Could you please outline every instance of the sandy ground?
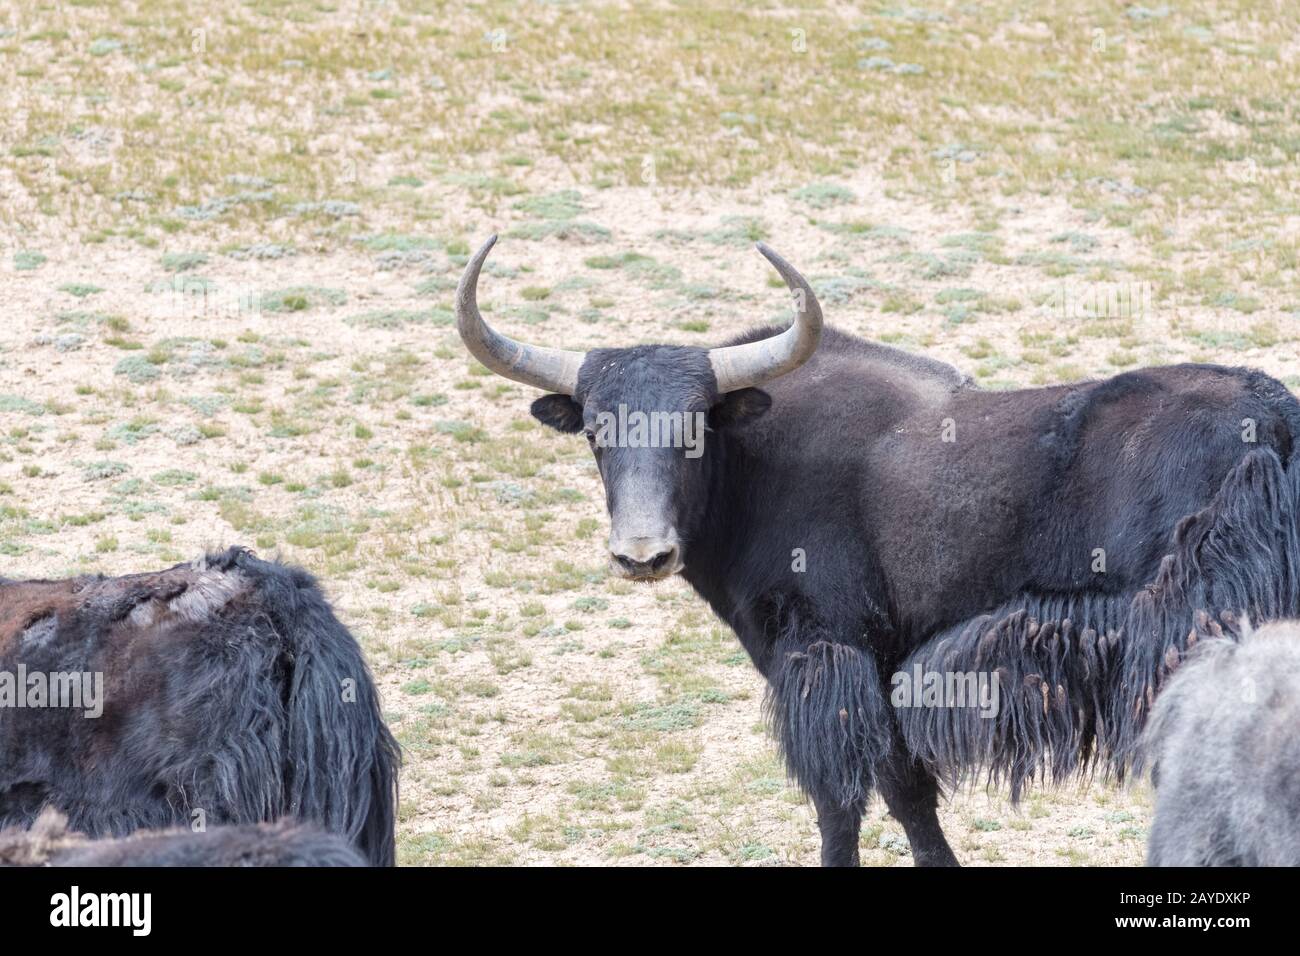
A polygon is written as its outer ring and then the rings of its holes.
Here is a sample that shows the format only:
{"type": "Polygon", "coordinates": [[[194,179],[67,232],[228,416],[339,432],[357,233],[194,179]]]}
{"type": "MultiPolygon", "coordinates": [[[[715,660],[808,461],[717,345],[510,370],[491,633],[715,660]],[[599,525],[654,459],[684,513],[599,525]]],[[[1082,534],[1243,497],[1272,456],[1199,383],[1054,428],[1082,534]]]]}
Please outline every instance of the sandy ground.
{"type": "MultiPolygon", "coordinates": [[[[1085,61],[1093,22],[892,7],[851,28],[858,11],[832,6],[814,25],[808,75],[779,59],[748,65],[812,13],[778,9],[742,44],[715,10],[686,32],[623,36],[618,15],[589,24],[576,9],[462,11],[240,10],[223,19],[119,18],[88,3],[71,25],[32,5],[0,32],[0,131],[0,573],[19,577],[143,570],[237,542],[311,568],[366,648],[406,754],[399,831],[402,864],[811,864],[818,858],[815,818],[785,777],[761,718],[762,685],[735,640],[681,581],[634,587],[605,574],[603,492],[584,442],[542,429],[527,414],[533,391],[488,376],[470,360],[451,328],[451,294],[468,252],[493,231],[502,235],[479,288],[483,311],[508,335],[571,349],[658,342],[708,345],[787,313],[787,297],[751,244],[762,237],[813,280],[830,325],[950,362],[989,388],[1023,387],[1105,375],[1146,364],[1193,360],[1255,366],[1297,385],[1296,208],[1284,162],[1248,175],[1234,149],[1261,136],[1260,159],[1282,152],[1292,117],[1269,99],[1292,70],[1294,45],[1271,48],[1268,71],[1233,46],[1265,42],[1255,21],[1212,16],[1216,74],[1200,69],[1199,26],[1173,14],[1094,13],[1108,28],[1109,60],[1085,61]],[[818,131],[805,102],[852,74],[851,114],[818,131]],[[1229,100],[1186,120],[1188,89],[1213,75],[1229,100]],[[1168,48],[1156,53],[1194,78],[1174,81],[1142,59],[1158,29],[1168,48]],[[663,160],[659,180],[621,175],[643,152],[663,160]],[[638,101],[638,82],[666,88],[674,109],[638,101]],[[1098,101],[1124,122],[1092,114],[1077,91],[1095,80],[1098,101]],[[1182,135],[1190,142],[1180,167],[1155,147],[1182,135]],[[494,61],[485,50],[498,26],[510,28],[509,47],[494,61]],[[1030,179],[1065,158],[1078,156],[1079,172],[1030,179]],[[685,174],[696,151],[727,172],[685,174]],[[1039,103],[1032,82],[1057,83],[1058,104],[1039,103]],[[207,51],[188,53],[195,24],[209,30],[207,51]],[[1126,146],[1126,124],[1162,124],[1126,146]],[[897,70],[932,49],[923,71],[897,70]],[[701,134],[701,103],[718,121],[701,134]]],[[[942,823],[963,864],[1130,865],[1142,862],[1149,795],[1097,783],[1033,792],[1017,810],[976,784],[945,804],[942,823]]],[[[862,831],[864,863],[909,865],[900,826],[876,802],[862,831]]]]}
{"type": "MultiPolygon", "coordinates": [[[[816,858],[815,820],[784,782],[760,721],[761,684],[728,636],[682,583],[633,588],[604,579],[602,493],[584,448],[525,423],[529,390],[476,376],[443,319],[371,328],[357,317],[444,307],[450,293],[415,294],[429,275],[454,279],[459,269],[447,256],[397,272],[378,270],[374,257],[345,251],[266,263],[215,257],[196,272],[220,289],[315,287],[347,290],[347,303],[280,313],[225,315],[217,293],[195,304],[144,290],[163,275],[155,258],[127,249],[44,246],[50,260],[34,273],[6,275],[0,394],[22,400],[5,410],[8,574],[60,574],[92,568],[117,572],[260,536],[276,551],[319,572],[348,621],[365,637],[408,752],[402,815],[408,862],[808,862],[816,858]],[[123,358],[163,355],[156,379],[132,385],[123,358]],[[438,428],[445,422],[470,422],[489,438],[468,445],[438,428]],[[134,352],[110,343],[112,316],[126,317],[134,352]],[[338,554],[301,531],[315,521],[337,535],[338,554]],[[636,730],[641,712],[667,709],[665,730],[636,730]],[[519,608],[535,600],[539,632],[525,635],[519,608]],[[546,581],[556,564],[576,566],[577,583],[546,581]],[[103,288],[80,301],[60,288],[80,281],[103,288]],[[446,395],[444,404],[420,406],[411,395],[446,395]],[[594,521],[583,538],[566,531],[594,521]],[[413,463],[412,447],[432,450],[413,463]]],[[[582,244],[504,238],[481,287],[485,309],[515,336],[579,347],[659,340],[708,342],[780,313],[784,300],[747,242],[721,246],[665,237],[663,229],[703,235],[733,215],[779,224],[769,240],[815,278],[866,272],[874,283],[825,308],[832,324],[867,335],[893,334],[972,372],[968,351],[1015,352],[1025,332],[1069,333],[1031,307],[952,326],[926,308],[906,317],[878,310],[883,288],[902,288],[922,298],[953,283],[919,280],[896,257],[897,246],[924,247],[967,228],[961,212],[890,201],[877,181],[850,182],[858,207],[905,229],[908,239],[843,240],[812,223],[782,194],[742,203],[717,195],[613,189],[582,197],[583,217],[611,230],[607,241],[582,244]],[[583,263],[631,249],[679,273],[676,288],[707,288],[711,297],[695,301],[583,263]],[[536,283],[560,289],[577,276],[588,281],[547,297],[551,312],[535,324],[502,315],[536,283]],[[592,299],[610,301],[595,325],[580,314],[592,299]],[[682,318],[708,321],[707,334],[680,329],[682,318]]],[[[1145,796],[1099,785],[1037,794],[1017,812],[978,787],[951,800],[943,821],[965,863],[1136,863],[1148,812],[1145,796]]],[[[1007,260],[1034,246],[1045,229],[1074,225],[1068,207],[1019,204],[1002,222],[1007,260]]],[[[1051,283],[1031,268],[980,262],[960,286],[1029,299],[1051,283]]],[[[877,804],[864,827],[864,853],[876,865],[906,864],[897,824],[877,804]]],[[[1282,375],[1295,371],[1295,351],[1275,347],[1242,357],[1282,375]]],[[[1085,368],[1105,367],[1106,340],[1082,340],[1069,357],[1085,368]]],[[[1123,235],[1101,233],[1095,255],[1132,256],[1123,235]]],[[[998,374],[1012,381],[1031,378],[1036,367],[1017,362],[998,374]]],[[[481,232],[510,229],[508,216],[483,222],[481,232]]],[[[1168,359],[1175,342],[1142,346],[1168,359]]]]}

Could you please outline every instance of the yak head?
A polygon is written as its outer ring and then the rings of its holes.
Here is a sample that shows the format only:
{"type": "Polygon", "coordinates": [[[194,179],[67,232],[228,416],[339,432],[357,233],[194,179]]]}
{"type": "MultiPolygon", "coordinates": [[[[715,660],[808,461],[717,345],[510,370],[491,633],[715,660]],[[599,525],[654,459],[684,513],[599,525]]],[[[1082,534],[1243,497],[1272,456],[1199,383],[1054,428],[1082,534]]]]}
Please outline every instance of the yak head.
{"type": "Polygon", "coordinates": [[[492,329],[481,316],[476,301],[477,282],[483,264],[496,239],[493,235],[471,259],[457,290],[456,308],[459,334],[471,353],[495,374],[551,392],[533,402],[531,412],[543,424],[569,434],[584,433],[596,460],[604,485],[611,527],[608,545],[613,570],[624,578],[655,581],[683,570],[692,530],[699,527],[708,504],[712,457],[719,430],[762,415],[771,400],[758,386],[800,366],[814,353],[822,327],[822,313],[810,286],[794,268],[761,243],[758,248],[782,276],[795,298],[795,319],[789,329],[770,337],[714,349],[659,345],[593,349],[586,353],[521,344],[492,329]]]}

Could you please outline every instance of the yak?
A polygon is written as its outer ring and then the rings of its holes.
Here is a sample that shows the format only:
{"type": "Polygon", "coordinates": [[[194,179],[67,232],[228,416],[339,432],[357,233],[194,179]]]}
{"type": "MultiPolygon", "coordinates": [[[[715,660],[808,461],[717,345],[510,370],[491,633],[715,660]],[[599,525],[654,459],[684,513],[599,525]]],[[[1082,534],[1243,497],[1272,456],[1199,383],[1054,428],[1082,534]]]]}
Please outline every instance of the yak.
{"type": "Polygon", "coordinates": [[[399,748],[383,721],[376,688],[356,640],[335,616],[316,581],[306,572],[235,548],[155,573],[31,581],[0,580],[0,825],[28,826],[48,807],[64,813],[72,830],[97,838],[177,826],[262,823],[288,818],[316,825],[345,839],[372,865],[393,865],[399,748]]]}
{"type": "Polygon", "coordinates": [[[57,810],[47,808],[29,828],[11,827],[0,831],[0,866],[97,867],[365,867],[368,861],[343,836],[284,818],[271,823],[219,826],[196,832],[186,829],[142,830],[125,837],[94,840],[68,829],[67,818],[57,810]]]}
{"type": "Polygon", "coordinates": [[[1300,866],[1300,741],[1295,732],[1300,723],[1300,623],[1288,619],[1252,630],[1242,626],[1238,642],[1222,636],[1202,642],[1162,689],[1143,736],[1141,760],[1151,766],[1156,786],[1155,813],[1148,840],[1148,864],[1154,866],[1300,866]]]}
{"type": "Polygon", "coordinates": [[[917,865],[956,865],[935,812],[943,787],[981,769],[1010,780],[1015,795],[1027,780],[1088,770],[1100,760],[1122,775],[1155,692],[1199,628],[1228,610],[1267,618],[1295,606],[1300,567],[1294,520],[1300,405],[1281,383],[1255,370],[1190,364],[1134,370],[1105,380],[1010,391],[987,391],[947,364],[826,328],[814,290],[798,271],[764,245],[757,246],[792,291],[795,315],[790,327],[759,327],[717,348],[649,345],[576,351],[519,343],[488,326],[476,302],[479,275],[495,235],[468,262],[456,294],[457,331],[471,354],[498,375],[550,392],[532,402],[531,413],[545,426],[587,438],[604,485],[612,573],[639,582],[680,574],[735,633],[768,684],[766,708],[788,771],[815,804],[824,865],[855,865],[865,801],[877,791],[903,827],[917,865]],[[891,706],[891,686],[916,669],[981,674],[1003,687],[995,717],[969,708],[891,706]],[[613,416],[699,421],[702,447],[683,449],[630,429],[604,427],[613,416]]]}

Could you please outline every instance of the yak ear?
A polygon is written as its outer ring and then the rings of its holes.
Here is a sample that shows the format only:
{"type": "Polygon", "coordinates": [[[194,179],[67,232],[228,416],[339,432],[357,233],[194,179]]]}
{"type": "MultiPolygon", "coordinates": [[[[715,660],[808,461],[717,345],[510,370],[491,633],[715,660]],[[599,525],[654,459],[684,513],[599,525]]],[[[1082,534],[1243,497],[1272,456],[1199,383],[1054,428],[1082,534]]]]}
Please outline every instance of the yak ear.
{"type": "Polygon", "coordinates": [[[533,401],[530,408],[532,416],[541,423],[563,433],[572,434],[581,430],[583,426],[582,408],[569,396],[561,394],[549,394],[533,401]]]}
{"type": "Polygon", "coordinates": [[[721,402],[712,408],[710,415],[714,427],[724,427],[738,424],[758,418],[769,410],[771,403],[771,396],[766,392],[757,388],[743,388],[726,394],[721,402]]]}

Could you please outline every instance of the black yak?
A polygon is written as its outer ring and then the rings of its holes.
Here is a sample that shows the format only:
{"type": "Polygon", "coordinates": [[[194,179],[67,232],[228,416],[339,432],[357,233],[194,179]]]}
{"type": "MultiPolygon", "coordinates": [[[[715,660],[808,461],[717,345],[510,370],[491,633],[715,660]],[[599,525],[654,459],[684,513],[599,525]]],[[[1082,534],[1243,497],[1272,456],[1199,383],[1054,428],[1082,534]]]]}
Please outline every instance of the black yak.
{"type": "Polygon", "coordinates": [[[1300,866],[1300,663],[1300,624],[1292,620],[1263,625],[1255,632],[1243,626],[1239,644],[1228,637],[1203,640],[1167,684],[1157,701],[1143,738],[1143,761],[1151,766],[1156,787],[1155,814],[1149,835],[1148,864],[1155,866],[1300,866]]]}
{"type": "Polygon", "coordinates": [[[983,766],[1022,782],[1043,768],[1073,771],[1091,766],[1099,751],[1121,772],[1166,666],[1180,655],[1200,613],[1240,609],[1260,618],[1293,605],[1297,574],[1293,453],[1300,438],[1300,405],[1281,383],[1257,371],[1206,365],[1180,365],[1134,371],[1103,381],[1012,391],[984,391],[948,365],[822,328],[822,312],[809,282],[770,249],[759,247],[793,292],[796,318],[788,329],[760,328],[716,349],[651,345],[578,352],[521,344],[494,331],[479,313],[475,288],[495,236],[470,259],[457,292],[458,331],[473,356],[504,377],[552,392],[531,404],[535,419],[564,433],[585,433],[605,485],[613,572],[647,582],[679,572],[733,630],[769,684],[768,709],[787,767],[816,805],[824,864],[856,864],[861,816],[870,792],[877,789],[905,829],[917,864],[954,864],[935,812],[940,783],[983,766]],[[1007,678],[996,718],[970,708],[890,707],[890,684],[919,664],[1007,678]]]}
{"type": "Polygon", "coordinates": [[[66,816],[54,809],[45,809],[30,828],[12,827],[0,831],[0,866],[101,867],[365,867],[367,862],[354,846],[338,835],[284,818],[272,823],[218,826],[198,833],[188,829],[142,830],[125,837],[94,840],[68,829],[66,816]]]}
{"type": "Polygon", "coordinates": [[[71,828],[95,838],[176,826],[262,823],[286,817],[318,825],[349,840],[373,866],[393,864],[398,749],[382,718],[374,683],[355,639],[335,616],[312,576],[297,568],[258,559],[246,550],[234,549],[160,572],[108,578],[100,576],[51,581],[0,580],[0,827],[29,825],[48,806],[67,814],[71,828]]]}
{"type": "Polygon", "coordinates": [[[1021,596],[941,632],[912,651],[902,668],[930,673],[993,673],[1004,692],[997,717],[985,720],[968,708],[917,708],[898,711],[909,752],[952,782],[976,766],[1009,785],[1014,799],[1034,777],[1058,780],[1099,766],[1120,779],[1141,756],[1141,733],[1168,677],[1201,641],[1231,639],[1241,631],[1239,609],[1262,621],[1300,614],[1300,467],[1286,468],[1270,449],[1249,452],[1227,476],[1208,506],[1177,524],[1169,550],[1149,584],[1133,592],[1021,596]]]}

